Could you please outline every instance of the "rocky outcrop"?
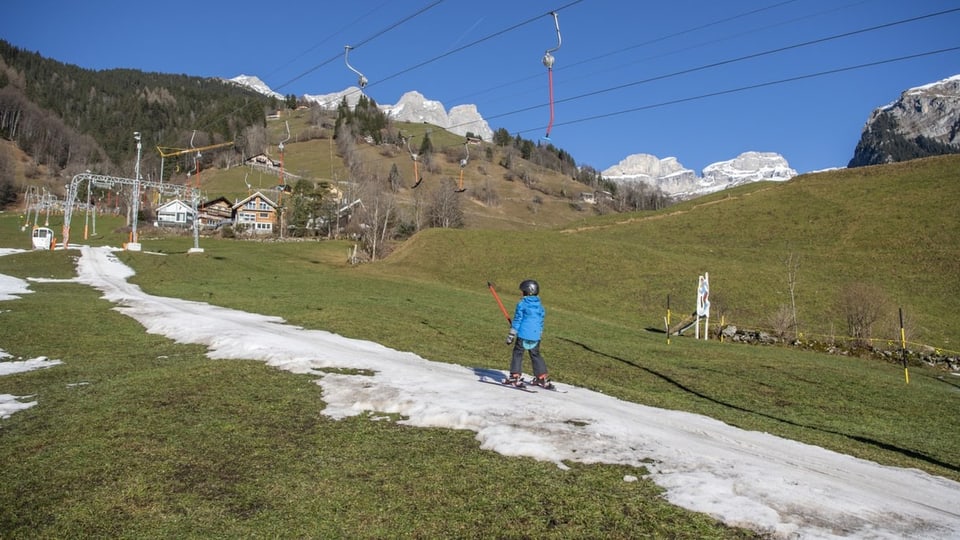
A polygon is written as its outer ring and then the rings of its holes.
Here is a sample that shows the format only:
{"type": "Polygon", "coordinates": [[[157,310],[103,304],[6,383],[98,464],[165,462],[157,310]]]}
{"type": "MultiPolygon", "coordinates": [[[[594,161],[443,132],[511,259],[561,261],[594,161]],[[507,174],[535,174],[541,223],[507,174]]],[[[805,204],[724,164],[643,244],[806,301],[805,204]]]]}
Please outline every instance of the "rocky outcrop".
{"type": "Polygon", "coordinates": [[[449,120],[446,110],[441,102],[427,99],[417,91],[411,91],[404,94],[395,105],[381,105],[381,109],[393,120],[420,123],[427,123],[443,127],[448,124],[449,120]]]}
{"type": "MultiPolygon", "coordinates": [[[[488,123],[482,118],[475,105],[469,104],[456,106],[447,111],[441,102],[428,99],[417,91],[411,91],[404,94],[395,105],[379,105],[380,109],[392,120],[407,122],[426,123],[446,129],[450,132],[465,136],[469,133],[488,141],[492,139],[493,132],[488,123]]],[[[327,109],[336,109],[345,96],[349,106],[354,108],[362,93],[358,87],[350,87],[342,91],[321,95],[304,95],[304,99],[327,109]]]]}
{"type": "Polygon", "coordinates": [[[904,161],[928,156],[960,152],[960,74],[943,80],[904,91],[897,100],[873,111],[863,130],[853,156],[847,166],[854,167],[904,161]]]}
{"type": "Polygon", "coordinates": [[[461,105],[453,107],[448,114],[441,102],[427,99],[417,91],[411,91],[404,94],[395,105],[385,105],[380,108],[393,120],[409,122],[428,123],[446,129],[451,132],[464,136],[469,133],[488,141],[492,139],[493,131],[479,113],[475,105],[461,105]]]}
{"type": "Polygon", "coordinates": [[[361,89],[355,86],[351,86],[341,91],[328,94],[314,95],[304,94],[303,99],[316,104],[322,108],[328,110],[335,110],[340,104],[345,96],[346,97],[348,106],[352,108],[356,106],[360,98],[363,94],[361,89]]]}
{"type": "Polygon", "coordinates": [[[762,181],[785,181],[797,176],[797,171],[789,167],[787,160],[777,153],[767,152],[751,152],[743,153],[731,160],[714,163],[703,168],[701,183],[704,189],[715,191],[747,183],[762,181]]]}
{"type": "Polygon", "coordinates": [[[251,89],[261,94],[278,99],[283,99],[283,95],[274,91],[256,76],[244,75],[243,74],[228,80],[228,81],[240,86],[243,86],[251,89]]]}
{"type": "Polygon", "coordinates": [[[682,166],[676,158],[672,157],[661,159],[648,154],[634,154],[602,172],[603,178],[616,182],[643,182],[660,189],[664,194],[679,198],[691,198],[746,183],[766,180],[771,181],[784,181],[796,176],[797,172],[789,166],[785,158],[776,153],[764,152],[746,152],[733,159],[714,163],[704,168],[700,177],[695,172],[682,166]]]}
{"type": "Polygon", "coordinates": [[[447,129],[452,132],[465,136],[468,132],[487,141],[492,140],[493,132],[489,125],[482,117],[474,104],[453,106],[450,110],[448,116],[448,124],[447,129]]]}

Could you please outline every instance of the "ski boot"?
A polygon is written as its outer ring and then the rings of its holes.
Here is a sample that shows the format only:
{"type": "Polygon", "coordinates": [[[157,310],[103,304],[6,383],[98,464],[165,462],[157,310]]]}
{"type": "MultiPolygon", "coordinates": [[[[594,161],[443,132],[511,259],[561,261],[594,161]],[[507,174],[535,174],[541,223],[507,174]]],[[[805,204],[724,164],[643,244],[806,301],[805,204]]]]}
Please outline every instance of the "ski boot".
{"type": "Polygon", "coordinates": [[[525,386],[520,373],[512,373],[503,379],[502,384],[510,386],[510,385],[523,388],[525,386]]]}
{"type": "Polygon", "coordinates": [[[554,384],[550,381],[548,376],[546,374],[538,376],[532,379],[530,384],[541,387],[548,390],[554,390],[555,388],[554,384]]]}

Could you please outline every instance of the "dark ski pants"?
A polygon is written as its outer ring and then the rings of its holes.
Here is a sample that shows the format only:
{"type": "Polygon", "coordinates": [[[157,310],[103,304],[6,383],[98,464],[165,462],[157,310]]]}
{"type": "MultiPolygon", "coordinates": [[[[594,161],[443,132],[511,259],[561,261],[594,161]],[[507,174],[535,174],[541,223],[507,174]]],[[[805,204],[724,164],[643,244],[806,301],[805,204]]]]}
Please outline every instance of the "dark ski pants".
{"type": "Polygon", "coordinates": [[[540,352],[540,344],[539,340],[533,348],[527,349],[523,345],[521,339],[516,339],[512,353],[510,373],[522,373],[523,355],[526,350],[529,354],[533,367],[535,376],[539,376],[547,374],[547,366],[540,352]]]}

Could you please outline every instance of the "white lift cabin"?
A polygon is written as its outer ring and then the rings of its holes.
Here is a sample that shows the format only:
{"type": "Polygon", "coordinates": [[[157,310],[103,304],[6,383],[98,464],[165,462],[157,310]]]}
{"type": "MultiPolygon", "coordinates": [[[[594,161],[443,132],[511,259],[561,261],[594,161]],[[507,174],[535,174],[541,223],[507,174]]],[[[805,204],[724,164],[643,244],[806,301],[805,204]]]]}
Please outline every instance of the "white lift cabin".
{"type": "Polygon", "coordinates": [[[32,241],[33,249],[38,250],[48,250],[52,249],[54,240],[54,234],[52,229],[45,227],[34,227],[32,233],[32,241]]]}

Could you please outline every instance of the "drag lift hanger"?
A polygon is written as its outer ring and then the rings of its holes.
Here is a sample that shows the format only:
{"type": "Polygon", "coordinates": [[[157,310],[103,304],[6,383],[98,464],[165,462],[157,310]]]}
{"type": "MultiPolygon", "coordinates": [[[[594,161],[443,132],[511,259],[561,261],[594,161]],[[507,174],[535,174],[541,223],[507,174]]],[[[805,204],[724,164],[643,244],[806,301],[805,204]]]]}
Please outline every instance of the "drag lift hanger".
{"type": "Polygon", "coordinates": [[[463,187],[463,180],[464,170],[468,162],[469,156],[469,151],[468,146],[469,140],[464,143],[465,156],[460,161],[460,169],[458,189],[455,190],[456,193],[462,193],[467,190],[463,187]]]}
{"type": "Polygon", "coordinates": [[[423,182],[423,178],[420,174],[420,169],[419,165],[420,161],[420,155],[415,152],[410,147],[410,140],[414,137],[404,137],[401,132],[400,139],[407,144],[407,150],[410,154],[410,159],[413,160],[413,176],[414,180],[413,185],[409,187],[412,189],[420,185],[420,182],[423,182]]]}
{"type": "Polygon", "coordinates": [[[413,162],[414,168],[414,174],[415,182],[410,188],[417,188],[421,184],[423,180],[422,176],[419,175],[418,166],[419,155],[412,150],[410,144],[410,139],[413,137],[403,137],[401,134],[401,138],[405,140],[408,151],[413,162]]]}
{"type": "Polygon", "coordinates": [[[358,75],[358,84],[361,89],[365,88],[368,83],[368,79],[360,72],[352,66],[350,64],[348,58],[349,51],[354,47],[345,44],[345,52],[344,54],[346,66],[353,72],[358,75]]]}
{"type": "Polygon", "coordinates": [[[289,122],[285,120],[286,136],[278,145],[278,149],[280,154],[280,160],[279,183],[278,190],[282,191],[286,190],[286,187],[284,175],[284,143],[290,140],[291,136],[289,126],[289,122]]]}
{"type": "Polygon", "coordinates": [[[556,51],[561,47],[562,41],[561,35],[559,27],[558,16],[556,12],[550,12],[554,20],[557,36],[557,46],[546,51],[542,61],[543,65],[548,68],[549,104],[550,116],[544,139],[550,141],[550,134],[554,120],[554,107],[553,84],[552,70],[555,60],[552,53],[556,51]]]}

